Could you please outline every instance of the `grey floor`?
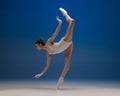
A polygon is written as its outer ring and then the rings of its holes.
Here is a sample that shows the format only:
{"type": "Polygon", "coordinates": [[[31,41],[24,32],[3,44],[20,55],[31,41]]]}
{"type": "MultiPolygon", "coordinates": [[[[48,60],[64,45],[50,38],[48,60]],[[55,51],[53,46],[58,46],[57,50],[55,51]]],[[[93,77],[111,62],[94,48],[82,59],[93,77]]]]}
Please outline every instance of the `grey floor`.
{"type": "Polygon", "coordinates": [[[0,96],[120,96],[120,83],[112,82],[97,82],[99,81],[91,82],[75,81],[71,81],[67,82],[67,81],[63,84],[59,90],[56,89],[56,82],[52,81],[46,82],[48,81],[44,82],[40,81],[35,82],[27,81],[11,81],[7,82],[9,81],[2,82],[4,81],[0,82],[0,96]]]}

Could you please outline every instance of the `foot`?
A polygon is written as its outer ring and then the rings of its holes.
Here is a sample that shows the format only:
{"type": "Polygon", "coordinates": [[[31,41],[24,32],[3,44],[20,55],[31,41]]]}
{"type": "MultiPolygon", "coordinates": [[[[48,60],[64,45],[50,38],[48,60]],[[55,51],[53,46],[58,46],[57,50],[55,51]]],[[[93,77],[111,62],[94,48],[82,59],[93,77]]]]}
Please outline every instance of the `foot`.
{"type": "Polygon", "coordinates": [[[64,82],[64,78],[62,77],[60,77],[57,84],[57,89],[61,88],[60,87],[64,82]]]}
{"type": "Polygon", "coordinates": [[[67,11],[65,9],[61,8],[58,9],[62,12],[63,16],[66,16],[67,15],[67,11]]]}
{"type": "Polygon", "coordinates": [[[64,15],[68,23],[69,22],[70,23],[73,19],[69,16],[66,10],[62,8],[59,8],[59,9],[63,15],[63,17],[64,15]]]}

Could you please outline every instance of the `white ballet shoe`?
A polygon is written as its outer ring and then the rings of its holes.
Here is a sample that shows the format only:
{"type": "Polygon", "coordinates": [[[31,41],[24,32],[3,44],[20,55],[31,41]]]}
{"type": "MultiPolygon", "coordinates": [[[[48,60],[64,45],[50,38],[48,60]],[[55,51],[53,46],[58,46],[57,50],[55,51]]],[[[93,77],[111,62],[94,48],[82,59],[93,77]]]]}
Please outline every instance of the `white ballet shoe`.
{"type": "Polygon", "coordinates": [[[62,12],[63,16],[66,16],[67,15],[67,11],[65,9],[61,8],[58,9],[62,12]]]}
{"type": "Polygon", "coordinates": [[[60,77],[57,84],[57,89],[61,88],[60,87],[64,82],[64,78],[62,77],[60,77]]]}
{"type": "Polygon", "coordinates": [[[66,17],[67,22],[69,22],[73,20],[68,14],[66,10],[62,8],[59,8],[59,9],[63,15],[64,16],[66,17]]]}

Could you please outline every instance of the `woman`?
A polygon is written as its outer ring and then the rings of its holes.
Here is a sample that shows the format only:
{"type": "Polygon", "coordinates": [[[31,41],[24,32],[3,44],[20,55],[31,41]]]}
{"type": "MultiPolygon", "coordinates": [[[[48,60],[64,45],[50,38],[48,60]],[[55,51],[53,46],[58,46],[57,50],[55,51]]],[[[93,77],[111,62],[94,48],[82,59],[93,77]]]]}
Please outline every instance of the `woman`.
{"type": "Polygon", "coordinates": [[[61,86],[64,81],[64,78],[69,69],[70,65],[70,60],[72,52],[73,46],[72,37],[74,25],[74,19],[71,18],[68,14],[66,10],[62,8],[59,8],[59,9],[63,15],[64,17],[65,15],[66,20],[69,24],[69,26],[68,27],[65,35],[59,42],[55,43],[54,40],[59,32],[62,24],[61,18],[60,20],[59,17],[56,17],[56,18],[59,23],[54,33],[48,40],[46,43],[46,45],[42,39],[41,39],[37,41],[36,42],[36,48],[39,50],[46,50],[47,56],[47,64],[43,71],[35,76],[35,78],[38,78],[42,76],[48,69],[50,65],[51,57],[51,55],[56,54],[63,52],[65,53],[65,63],[64,68],[60,77],[57,84],[57,88],[60,88],[60,84],[61,86]]]}

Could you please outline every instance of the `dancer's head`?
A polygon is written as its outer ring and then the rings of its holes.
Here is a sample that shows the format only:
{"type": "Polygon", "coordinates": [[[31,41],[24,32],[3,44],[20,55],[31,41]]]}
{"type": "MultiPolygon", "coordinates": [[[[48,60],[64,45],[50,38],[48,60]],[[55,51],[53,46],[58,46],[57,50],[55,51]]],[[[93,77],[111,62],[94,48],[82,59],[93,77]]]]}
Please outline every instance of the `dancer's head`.
{"type": "Polygon", "coordinates": [[[38,50],[42,50],[44,48],[45,44],[45,42],[41,39],[37,40],[35,43],[36,47],[38,50]]]}

